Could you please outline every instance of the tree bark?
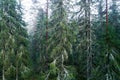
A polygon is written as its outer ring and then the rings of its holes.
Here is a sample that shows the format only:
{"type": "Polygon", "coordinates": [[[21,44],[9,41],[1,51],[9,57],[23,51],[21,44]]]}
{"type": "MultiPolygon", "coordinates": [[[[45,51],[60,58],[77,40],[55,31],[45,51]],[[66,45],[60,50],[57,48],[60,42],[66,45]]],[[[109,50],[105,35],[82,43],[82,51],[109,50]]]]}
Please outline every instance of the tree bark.
{"type": "Polygon", "coordinates": [[[18,61],[16,61],[16,80],[18,80],[18,61]]]}
{"type": "Polygon", "coordinates": [[[4,50],[2,50],[3,58],[3,63],[2,76],[2,80],[5,80],[5,55],[4,50]]]}
{"type": "Polygon", "coordinates": [[[90,18],[90,0],[86,0],[85,3],[85,21],[86,27],[85,25],[86,29],[86,46],[87,60],[87,80],[90,80],[91,76],[92,60],[92,56],[91,49],[91,31],[90,18]]]}
{"type": "Polygon", "coordinates": [[[48,7],[49,5],[48,0],[47,0],[47,4],[46,13],[46,42],[48,38],[48,30],[47,32],[48,28],[48,7]]]}
{"type": "MultiPolygon", "coordinates": [[[[109,50],[109,46],[107,44],[107,53],[105,54],[107,54],[106,67],[107,74],[106,75],[106,80],[110,80],[110,77],[109,72],[110,74],[109,69],[109,57],[110,55],[109,50]]],[[[108,42],[108,36],[107,38],[108,32],[108,0],[106,0],[106,42],[108,42]]]]}

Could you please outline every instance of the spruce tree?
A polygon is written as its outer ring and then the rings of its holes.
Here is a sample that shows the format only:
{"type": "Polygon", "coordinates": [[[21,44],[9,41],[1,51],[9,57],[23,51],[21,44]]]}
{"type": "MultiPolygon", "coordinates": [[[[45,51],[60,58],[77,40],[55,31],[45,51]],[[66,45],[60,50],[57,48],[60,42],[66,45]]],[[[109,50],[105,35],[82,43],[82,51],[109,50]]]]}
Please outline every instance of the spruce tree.
{"type": "Polygon", "coordinates": [[[35,28],[34,34],[33,34],[31,42],[32,44],[31,45],[32,53],[31,51],[32,65],[34,66],[32,66],[34,74],[34,75],[38,75],[38,77],[42,77],[43,75],[41,74],[45,73],[46,69],[45,68],[46,64],[45,60],[46,61],[45,55],[46,49],[46,45],[45,47],[46,41],[46,24],[45,26],[46,22],[46,15],[42,8],[37,11],[39,11],[37,17],[35,28]]]}
{"type": "Polygon", "coordinates": [[[24,26],[25,26],[25,24],[23,20],[22,21],[22,16],[21,12],[20,5],[19,6],[16,0],[2,0],[1,3],[2,6],[0,7],[1,15],[1,21],[0,25],[1,25],[0,27],[1,31],[0,35],[1,35],[0,41],[2,45],[1,46],[0,51],[1,49],[1,54],[3,54],[3,80],[5,80],[5,75],[6,77],[6,78],[10,80],[11,79],[15,79],[16,77],[16,80],[17,80],[24,77],[23,74],[25,75],[24,73],[29,69],[25,66],[27,66],[28,54],[27,46],[28,44],[27,35],[27,31],[24,26]],[[17,76],[19,75],[20,77],[17,76]]]}
{"type": "Polygon", "coordinates": [[[5,80],[6,79],[5,74],[6,76],[5,72],[7,71],[9,64],[8,66],[9,62],[8,64],[9,60],[8,61],[9,57],[8,59],[9,56],[8,55],[10,50],[9,47],[9,46],[11,43],[9,41],[12,35],[11,33],[12,31],[10,26],[8,26],[9,24],[10,19],[9,16],[8,12],[9,12],[7,4],[7,1],[6,0],[4,1],[0,1],[1,6],[0,7],[0,13],[1,17],[0,26],[0,31],[1,29],[0,34],[0,44],[1,44],[0,48],[1,46],[0,51],[2,55],[1,54],[2,58],[2,62],[3,60],[2,64],[3,68],[2,66],[2,80],[5,80]]]}
{"type": "MultiPolygon", "coordinates": [[[[119,35],[120,31],[119,30],[120,28],[119,23],[120,25],[119,19],[120,21],[120,13],[118,12],[119,8],[118,4],[117,6],[117,1],[112,0],[112,6],[110,6],[110,10],[111,10],[109,17],[110,20],[109,21],[111,25],[115,27],[116,32],[118,35],[119,38],[120,36],[119,35]]],[[[119,2],[119,1],[118,0],[118,2],[119,2]]]]}
{"type": "Polygon", "coordinates": [[[52,6],[51,4],[52,10],[52,14],[50,18],[51,22],[50,20],[50,26],[48,30],[49,30],[50,38],[48,40],[48,52],[50,53],[48,53],[51,58],[52,62],[50,64],[50,70],[48,72],[47,78],[50,80],[57,80],[55,79],[62,80],[70,80],[74,79],[74,76],[72,77],[73,74],[71,72],[69,64],[68,67],[65,63],[68,59],[69,55],[72,54],[72,34],[70,28],[70,26],[68,26],[68,19],[67,15],[68,16],[66,11],[67,11],[65,7],[66,3],[65,5],[66,1],[64,0],[58,0],[60,1],[55,0],[51,0],[52,6]]]}
{"type": "MultiPolygon", "coordinates": [[[[114,15],[111,15],[111,12],[110,12],[108,7],[108,11],[103,11],[103,9],[101,9],[106,7],[104,6],[102,6],[103,1],[100,1],[99,4],[98,12],[99,12],[98,16],[102,16],[98,18],[98,22],[95,23],[97,27],[96,29],[96,33],[95,33],[97,38],[96,43],[97,41],[96,45],[96,49],[95,51],[96,53],[94,57],[94,68],[93,75],[94,75],[93,79],[96,80],[102,80],[100,79],[107,80],[118,80],[119,78],[119,72],[116,72],[117,70],[119,71],[119,61],[117,57],[115,56],[118,55],[119,55],[119,36],[118,38],[115,28],[117,28],[112,25],[115,23],[111,23],[112,21],[112,19],[109,19],[114,15]],[[107,17],[104,17],[105,14],[107,17]],[[107,14],[105,13],[108,12],[107,14]],[[106,20],[104,19],[106,18],[106,20]],[[118,66],[115,66],[116,65],[118,66]]],[[[107,7],[107,4],[106,5],[107,7]]]]}
{"type": "Polygon", "coordinates": [[[77,59],[74,63],[76,64],[76,67],[78,72],[78,76],[81,76],[79,77],[77,78],[79,79],[85,79],[90,80],[92,72],[92,55],[93,51],[92,49],[93,41],[92,41],[95,37],[93,33],[93,32],[90,19],[91,15],[91,8],[90,10],[91,5],[90,7],[91,1],[89,0],[78,0],[76,4],[79,9],[74,15],[77,21],[79,31],[77,35],[77,42],[75,44],[76,48],[75,55],[77,59]],[[82,65],[84,66],[81,66],[82,65]]]}

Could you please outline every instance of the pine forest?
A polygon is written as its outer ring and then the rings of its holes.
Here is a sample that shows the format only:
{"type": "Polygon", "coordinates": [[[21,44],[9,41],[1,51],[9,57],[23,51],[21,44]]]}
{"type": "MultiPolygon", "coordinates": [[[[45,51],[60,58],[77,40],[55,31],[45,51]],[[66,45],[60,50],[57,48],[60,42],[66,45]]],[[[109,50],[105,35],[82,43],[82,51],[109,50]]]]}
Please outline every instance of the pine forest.
{"type": "Polygon", "coordinates": [[[0,80],[120,80],[120,0],[0,0],[0,80]]]}

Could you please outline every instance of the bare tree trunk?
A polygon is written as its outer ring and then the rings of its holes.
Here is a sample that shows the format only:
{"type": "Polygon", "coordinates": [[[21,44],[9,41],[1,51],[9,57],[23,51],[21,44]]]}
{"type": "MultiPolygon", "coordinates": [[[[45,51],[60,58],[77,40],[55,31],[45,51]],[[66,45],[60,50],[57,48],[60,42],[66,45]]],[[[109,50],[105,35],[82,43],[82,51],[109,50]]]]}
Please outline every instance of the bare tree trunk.
{"type": "Polygon", "coordinates": [[[3,63],[2,76],[2,80],[5,80],[5,55],[4,50],[2,50],[3,58],[3,63]]]}
{"type": "Polygon", "coordinates": [[[44,60],[46,64],[45,65],[45,71],[48,67],[48,49],[47,51],[48,43],[47,45],[48,37],[48,7],[49,5],[48,0],[46,0],[47,4],[46,2],[46,41],[45,48],[46,46],[45,51],[45,53],[44,60]]]}
{"type": "Polygon", "coordinates": [[[4,65],[3,67],[3,77],[2,75],[3,79],[1,80],[5,80],[5,76],[4,65]]]}
{"type": "Polygon", "coordinates": [[[87,51],[86,49],[87,55],[87,80],[90,80],[91,76],[92,60],[92,56],[91,49],[91,31],[90,18],[90,0],[86,0],[85,3],[85,8],[86,6],[85,11],[85,17],[86,31],[86,47],[87,51]]]}
{"type": "Polygon", "coordinates": [[[48,0],[47,0],[46,7],[46,56],[44,57],[47,57],[47,52],[48,54],[47,50],[47,46],[48,34],[48,0]]]}
{"type": "Polygon", "coordinates": [[[16,80],[18,80],[18,61],[16,61],[16,80]]]}
{"type": "MultiPolygon", "coordinates": [[[[107,74],[106,75],[106,80],[110,80],[110,77],[109,72],[110,74],[109,69],[109,57],[110,55],[109,50],[109,46],[107,44],[107,54],[106,52],[107,56],[106,67],[107,74]]],[[[107,36],[108,32],[108,0],[106,0],[106,43],[108,40],[107,36]]]]}
{"type": "Polygon", "coordinates": [[[49,5],[48,0],[47,0],[47,4],[46,13],[46,42],[48,38],[48,30],[47,32],[48,28],[48,7],[49,5]]]}
{"type": "Polygon", "coordinates": [[[100,26],[102,26],[102,17],[103,19],[102,8],[103,10],[102,4],[103,0],[100,0],[99,7],[99,14],[100,26]]]}
{"type": "Polygon", "coordinates": [[[106,0],[106,32],[108,32],[108,0],[106,0]]]}
{"type": "Polygon", "coordinates": [[[4,67],[3,65],[3,72],[2,70],[3,73],[2,79],[3,78],[2,80],[5,80],[5,72],[4,67]]]}

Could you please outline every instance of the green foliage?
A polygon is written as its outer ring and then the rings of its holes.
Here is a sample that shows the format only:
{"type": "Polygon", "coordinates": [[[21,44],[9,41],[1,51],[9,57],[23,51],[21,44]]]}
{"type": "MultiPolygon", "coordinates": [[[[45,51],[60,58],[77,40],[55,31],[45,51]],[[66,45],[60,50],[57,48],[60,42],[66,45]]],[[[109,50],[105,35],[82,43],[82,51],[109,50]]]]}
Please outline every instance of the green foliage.
{"type": "Polygon", "coordinates": [[[21,5],[18,0],[0,0],[0,80],[120,80],[120,28],[119,24],[120,19],[119,8],[114,0],[112,0],[111,5],[108,12],[109,17],[108,18],[109,24],[110,25],[106,26],[105,21],[105,13],[104,9],[105,7],[104,0],[92,0],[95,2],[88,4],[90,0],[77,0],[75,4],[73,3],[76,1],[68,0],[50,0],[50,6],[51,10],[51,14],[47,16],[45,12],[42,8],[38,10],[38,13],[33,33],[29,38],[26,27],[26,23],[23,21],[21,5]],[[93,14],[92,8],[98,9],[98,13],[93,14]],[[91,19],[88,18],[91,17],[91,19]]]}
{"type": "Polygon", "coordinates": [[[56,60],[54,61],[50,64],[50,75],[57,75],[58,69],[56,66],[56,60]]]}
{"type": "Polygon", "coordinates": [[[28,47],[27,32],[24,26],[24,21],[22,20],[22,16],[20,12],[21,12],[19,8],[18,10],[18,4],[16,0],[3,0],[1,1],[0,2],[1,6],[0,7],[0,19],[1,17],[0,22],[0,49],[2,68],[0,68],[0,69],[5,72],[3,74],[3,71],[1,76],[0,74],[1,77],[3,75],[7,80],[12,80],[16,78],[21,79],[22,77],[22,73],[27,69],[21,69],[21,65],[23,68],[24,66],[28,67],[28,64],[27,65],[26,62],[28,63],[29,57],[28,52],[28,47]],[[18,75],[20,77],[15,77],[18,75]]]}
{"type": "MultiPolygon", "coordinates": [[[[103,34],[102,40],[101,38],[99,45],[100,43],[101,49],[101,51],[103,51],[101,55],[103,55],[103,56],[105,63],[103,63],[104,65],[106,67],[106,64],[110,66],[108,67],[107,68],[108,70],[109,67],[109,72],[107,71],[105,73],[105,74],[109,74],[110,76],[110,78],[115,79],[116,79],[120,76],[118,76],[120,73],[119,72],[120,67],[118,61],[116,59],[118,58],[116,57],[120,55],[119,52],[120,46],[119,48],[120,42],[119,37],[118,39],[116,32],[115,34],[115,30],[114,27],[108,26],[108,32],[103,34]],[[118,71],[117,74],[115,70],[116,70],[118,71]],[[113,76],[115,77],[112,77],[113,76]]],[[[107,69],[105,67],[105,70],[107,69]]]]}

